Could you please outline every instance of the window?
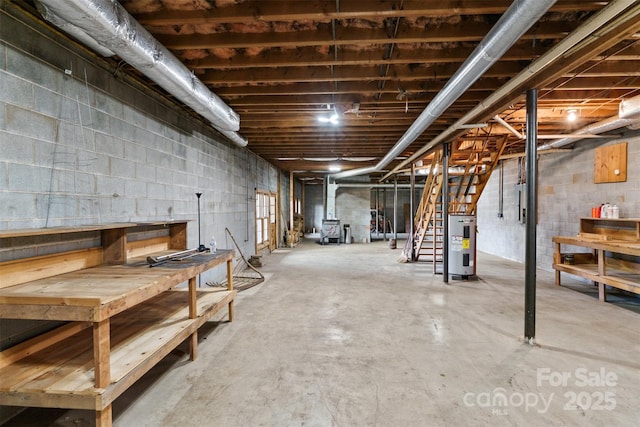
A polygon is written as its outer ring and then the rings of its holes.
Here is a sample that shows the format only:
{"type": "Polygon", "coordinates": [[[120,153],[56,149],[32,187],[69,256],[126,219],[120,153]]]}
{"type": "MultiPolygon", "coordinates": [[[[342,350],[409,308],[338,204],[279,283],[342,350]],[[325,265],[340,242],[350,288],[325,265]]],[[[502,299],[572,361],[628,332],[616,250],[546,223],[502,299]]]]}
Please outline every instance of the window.
{"type": "Polygon", "coordinates": [[[272,241],[272,235],[275,231],[276,213],[276,195],[262,191],[256,191],[256,246],[258,250],[268,246],[270,241],[272,241]]]}

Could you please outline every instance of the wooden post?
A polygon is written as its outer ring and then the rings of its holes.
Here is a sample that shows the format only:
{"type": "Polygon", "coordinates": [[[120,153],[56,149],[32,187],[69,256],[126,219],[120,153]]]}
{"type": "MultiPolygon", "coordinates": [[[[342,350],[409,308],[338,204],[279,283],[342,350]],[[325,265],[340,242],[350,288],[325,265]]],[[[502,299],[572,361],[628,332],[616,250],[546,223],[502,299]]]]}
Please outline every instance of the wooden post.
{"type": "MultiPolygon", "coordinates": [[[[561,248],[561,247],[560,243],[556,242],[555,245],[554,255],[553,260],[554,264],[558,264],[562,263],[561,248]]],[[[556,269],[555,270],[555,284],[558,286],[562,285],[561,284],[561,274],[560,270],[556,269]]]]}
{"type": "MultiPolygon", "coordinates": [[[[233,291],[233,274],[232,276],[233,268],[233,260],[232,258],[227,261],[227,287],[229,291],[233,291]]],[[[231,300],[228,305],[228,309],[229,319],[230,322],[233,321],[234,311],[233,300],[231,300]]]]}
{"type": "MultiPolygon", "coordinates": [[[[606,274],[606,270],[605,259],[604,255],[605,251],[601,249],[597,251],[598,253],[598,274],[602,279],[606,274]]],[[[601,281],[598,284],[599,296],[599,300],[606,303],[606,284],[601,281]]]]}
{"type": "Polygon", "coordinates": [[[110,404],[103,409],[95,412],[96,427],[112,427],[112,405],[110,404]]]}
{"type": "Polygon", "coordinates": [[[178,224],[173,224],[169,226],[170,240],[169,249],[178,249],[180,250],[187,249],[187,223],[180,223],[178,224]]]}
{"type": "Polygon", "coordinates": [[[126,230],[123,228],[116,228],[112,229],[106,229],[101,231],[101,244],[103,248],[103,264],[113,265],[124,264],[126,261],[126,230]]]}
{"type": "Polygon", "coordinates": [[[94,361],[95,383],[95,388],[106,388],[110,383],[110,322],[108,318],[99,322],[93,322],[93,345],[94,361]]]}
{"type": "MultiPolygon", "coordinates": [[[[189,309],[189,318],[193,319],[197,318],[197,300],[196,281],[196,277],[191,277],[188,282],[189,309]]],[[[193,361],[197,359],[197,345],[198,335],[196,329],[190,336],[189,344],[190,358],[193,361]]]]}
{"type": "Polygon", "coordinates": [[[189,306],[189,318],[194,320],[197,316],[197,304],[196,281],[196,277],[191,277],[188,282],[189,306]]]}

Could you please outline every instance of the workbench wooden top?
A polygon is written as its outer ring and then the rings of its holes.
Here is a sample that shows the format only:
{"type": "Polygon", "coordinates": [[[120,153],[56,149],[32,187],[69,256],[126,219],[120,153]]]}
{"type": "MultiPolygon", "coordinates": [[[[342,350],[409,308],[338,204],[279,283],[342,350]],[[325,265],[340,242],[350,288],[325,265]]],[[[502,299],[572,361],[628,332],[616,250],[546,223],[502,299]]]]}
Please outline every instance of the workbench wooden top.
{"type": "Polygon", "coordinates": [[[104,224],[92,224],[73,226],[66,226],[39,228],[18,229],[8,230],[0,230],[0,239],[20,237],[37,236],[73,233],[99,231],[130,228],[149,226],[169,226],[177,224],[185,224],[189,221],[182,220],[180,221],[157,221],[135,222],[108,223],[104,224]]]}
{"type": "Polygon", "coordinates": [[[145,259],[135,259],[125,265],[102,265],[8,287],[0,290],[0,317],[5,318],[89,321],[97,322],[106,319],[184,282],[216,266],[233,259],[234,254],[233,250],[219,250],[214,254],[203,252],[181,261],[171,261],[156,267],[150,267],[145,259]]]}
{"type": "Polygon", "coordinates": [[[582,238],[578,236],[554,236],[552,239],[553,242],[563,244],[586,247],[591,249],[595,249],[619,253],[636,256],[640,256],[640,242],[635,242],[619,240],[593,240],[582,238]]]}

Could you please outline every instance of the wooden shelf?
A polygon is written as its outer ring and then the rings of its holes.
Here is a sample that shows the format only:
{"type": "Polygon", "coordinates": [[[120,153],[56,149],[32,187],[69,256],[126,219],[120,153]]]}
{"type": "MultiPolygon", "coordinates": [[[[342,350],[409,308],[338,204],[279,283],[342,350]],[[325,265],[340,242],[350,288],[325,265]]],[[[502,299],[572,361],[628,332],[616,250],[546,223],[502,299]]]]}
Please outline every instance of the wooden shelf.
{"type": "MultiPolygon", "coordinates": [[[[585,278],[598,284],[600,301],[606,301],[606,286],[611,286],[631,292],[640,294],[640,263],[628,260],[624,256],[640,257],[640,242],[620,240],[594,239],[589,236],[585,237],[581,229],[581,234],[576,237],[555,236],[552,240],[555,246],[553,267],[556,272],[556,284],[561,286],[561,272],[585,278]],[[562,251],[562,244],[590,249],[592,253],[568,253],[562,251]],[[574,255],[573,265],[565,263],[567,255],[574,255]],[[605,254],[613,254],[624,255],[621,257],[605,256],[605,254]]],[[[611,233],[615,236],[619,236],[619,233],[611,233]]]]}
{"type": "Polygon", "coordinates": [[[149,226],[159,226],[168,227],[174,225],[186,225],[188,221],[157,221],[133,223],[129,222],[123,223],[114,223],[81,225],[72,227],[67,227],[63,226],[59,227],[35,228],[26,229],[4,230],[0,231],[0,239],[11,238],[60,234],[78,233],[119,229],[130,229],[149,226]]]}
{"type": "Polygon", "coordinates": [[[635,256],[640,256],[640,242],[636,243],[621,241],[598,241],[586,239],[580,237],[560,236],[554,236],[552,241],[556,243],[578,246],[597,250],[601,250],[625,254],[635,256]]]}
{"type": "Polygon", "coordinates": [[[104,388],[94,387],[95,371],[93,366],[92,333],[91,328],[85,328],[81,331],[0,369],[0,404],[22,406],[77,408],[101,411],[109,405],[138,379],[173,349],[191,335],[217,312],[233,300],[236,291],[220,290],[199,290],[197,300],[198,317],[189,319],[188,292],[182,289],[165,292],[112,318],[111,323],[111,350],[110,354],[111,376],[110,384],[104,388]]]}
{"type": "Polygon", "coordinates": [[[227,307],[229,320],[233,320],[233,303],[236,293],[233,289],[232,272],[233,250],[218,250],[215,254],[201,252],[179,261],[171,261],[151,268],[146,259],[148,255],[158,256],[186,249],[186,221],[173,222],[110,224],[105,225],[37,230],[22,230],[0,233],[4,248],[11,248],[15,242],[18,255],[26,246],[57,239],[52,234],[70,235],[72,241],[80,234],[90,232],[90,241],[99,241],[99,245],[91,248],[9,260],[0,263],[3,272],[0,282],[0,318],[63,321],[70,322],[58,328],[0,352],[0,405],[89,409],[96,410],[96,426],[111,427],[111,403],[138,379],[184,340],[189,340],[191,360],[197,358],[197,329],[221,308],[227,307]],[[227,288],[219,290],[197,290],[196,279],[199,274],[226,262],[227,288]],[[185,282],[188,288],[175,289],[185,282]]]}
{"type": "Polygon", "coordinates": [[[597,218],[585,217],[580,219],[580,233],[587,237],[600,237],[604,240],[619,240],[640,242],[640,219],[634,218],[597,218]]]}
{"type": "Polygon", "coordinates": [[[62,227],[39,229],[3,231],[0,234],[1,249],[9,251],[15,247],[18,254],[29,253],[0,263],[3,273],[0,277],[0,289],[26,282],[101,265],[111,265],[126,264],[134,258],[161,251],[186,249],[187,241],[187,221],[175,221],[174,222],[122,223],[102,225],[89,225],[76,228],[62,227]],[[35,248],[52,244],[71,245],[92,239],[97,240],[99,244],[88,248],[76,250],[63,249],[42,255],[35,248]],[[153,238],[148,238],[145,233],[155,233],[153,238]],[[143,234],[142,239],[136,236],[143,234]]]}
{"type": "Polygon", "coordinates": [[[582,264],[578,265],[554,264],[553,269],[586,278],[595,282],[601,283],[631,292],[640,293],[640,272],[634,274],[620,269],[607,268],[607,275],[600,275],[598,269],[598,264],[582,264]]]}
{"type": "Polygon", "coordinates": [[[168,263],[162,266],[150,268],[145,259],[137,259],[126,265],[103,265],[62,274],[0,289],[0,318],[48,320],[85,321],[98,322],[109,318],[198,275],[203,272],[232,259],[232,250],[219,250],[214,254],[204,252],[181,262],[168,263]]]}

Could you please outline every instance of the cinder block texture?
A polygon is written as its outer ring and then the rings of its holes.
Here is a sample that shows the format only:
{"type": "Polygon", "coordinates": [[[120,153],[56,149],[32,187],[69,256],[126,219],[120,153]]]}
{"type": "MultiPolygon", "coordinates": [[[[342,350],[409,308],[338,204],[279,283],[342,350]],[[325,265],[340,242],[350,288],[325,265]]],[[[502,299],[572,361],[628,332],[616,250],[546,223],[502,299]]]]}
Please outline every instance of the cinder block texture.
{"type": "MultiPolygon", "coordinates": [[[[640,218],[640,168],[640,133],[629,131],[619,139],[585,140],[577,142],[572,150],[538,155],[537,263],[538,267],[547,270],[552,270],[553,250],[552,237],[558,235],[576,235],[579,231],[579,218],[591,216],[591,208],[607,202],[619,205],[622,217],[640,218]],[[628,141],[627,162],[627,182],[594,184],[594,148],[628,141]]],[[[497,217],[498,205],[499,169],[494,172],[478,203],[478,249],[483,251],[519,261],[524,261],[525,233],[525,226],[518,221],[518,203],[516,187],[518,172],[518,161],[514,159],[504,161],[504,218],[497,217]]],[[[584,248],[574,248],[578,251],[584,251],[584,248]]]]}
{"type": "Polygon", "coordinates": [[[305,185],[305,204],[304,209],[305,231],[310,232],[315,228],[316,232],[320,232],[324,213],[323,204],[323,185],[305,185]]]}
{"type": "Polygon", "coordinates": [[[338,189],[336,196],[336,217],[341,220],[341,228],[346,224],[350,225],[351,232],[354,242],[361,242],[365,239],[369,240],[370,236],[369,230],[370,224],[370,192],[369,188],[359,188],[346,187],[338,189]]]}
{"type": "Polygon", "coordinates": [[[267,162],[219,136],[206,121],[181,108],[121,72],[114,75],[109,63],[76,49],[74,45],[47,33],[46,27],[34,31],[32,23],[24,23],[9,14],[0,15],[0,229],[32,228],[130,221],[189,220],[188,245],[208,244],[211,236],[216,236],[219,248],[232,247],[231,242],[225,239],[225,228],[231,229],[246,255],[255,254],[255,189],[277,193],[280,182],[283,198],[282,211],[285,218],[289,217],[289,179],[267,162]],[[198,206],[196,192],[203,193],[200,203],[201,223],[198,229],[198,206]]]}

